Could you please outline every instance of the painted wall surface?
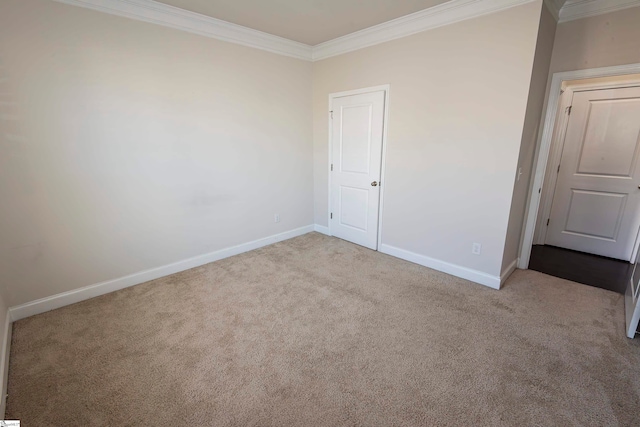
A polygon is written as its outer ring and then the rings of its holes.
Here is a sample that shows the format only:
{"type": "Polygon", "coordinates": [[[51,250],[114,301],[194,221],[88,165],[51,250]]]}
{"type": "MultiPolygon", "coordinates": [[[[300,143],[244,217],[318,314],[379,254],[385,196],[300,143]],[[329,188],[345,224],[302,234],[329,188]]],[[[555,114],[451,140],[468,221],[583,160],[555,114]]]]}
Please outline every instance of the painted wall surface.
{"type": "Polygon", "coordinates": [[[521,173],[518,180],[518,173],[516,174],[506,242],[502,265],[502,271],[506,270],[510,264],[518,258],[525,219],[525,210],[530,192],[531,177],[533,173],[533,161],[543,109],[557,23],[545,5],[540,16],[538,37],[533,68],[519,158],[518,167],[521,173]]]}
{"type": "Polygon", "coordinates": [[[328,225],[328,97],[330,93],[390,83],[390,111],[388,131],[382,236],[384,244],[492,275],[500,275],[517,164],[521,143],[542,2],[537,1],[496,13],[461,22],[314,63],[313,78],[315,221],[321,225],[328,225]],[[482,254],[478,256],[471,253],[472,242],[482,243],[482,254]]]}
{"type": "Polygon", "coordinates": [[[203,254],[308,225],[313,223],[312,126],[312,63],[302,61],[162,27],[45,0],[1,0],[0,5],[0,98],[2,109],[0,136],[0,282],[11,306],[203,254]],[[281,215],[281,223],[274,223],[274,213],[281,215]]]}
{"type": "Polygon", "coordinates": [[[615,12],[559,24],[557,29],[550,72],[569,71],[636,63],[640,63],[640,6],[615,12]]]}

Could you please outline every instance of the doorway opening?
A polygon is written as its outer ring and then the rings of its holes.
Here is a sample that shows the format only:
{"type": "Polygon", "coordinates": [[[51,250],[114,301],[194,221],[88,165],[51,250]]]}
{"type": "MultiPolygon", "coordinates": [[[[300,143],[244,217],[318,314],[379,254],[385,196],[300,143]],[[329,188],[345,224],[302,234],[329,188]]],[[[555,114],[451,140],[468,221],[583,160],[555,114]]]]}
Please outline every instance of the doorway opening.
{"type": "Polygon", "coordinates": [[[519,267],[532,269],[556,276],[622,293],[631,292],[632,301],[636,302],[639,290],[633,288],[632,279],[640,244],[640,64],[625,66],[557,73],[553,75],[546,112],[536,156],[535,174],[532,183],[519,267]]]}
{"type": "Polygon", "coordinates": [[[385,188],[384,169],[386,150],[386,139],[388,111],[389,85],[385,85],[344,92],[329,94],[329,234],[377,251],[381,243],[383,193],[385,188]]]}

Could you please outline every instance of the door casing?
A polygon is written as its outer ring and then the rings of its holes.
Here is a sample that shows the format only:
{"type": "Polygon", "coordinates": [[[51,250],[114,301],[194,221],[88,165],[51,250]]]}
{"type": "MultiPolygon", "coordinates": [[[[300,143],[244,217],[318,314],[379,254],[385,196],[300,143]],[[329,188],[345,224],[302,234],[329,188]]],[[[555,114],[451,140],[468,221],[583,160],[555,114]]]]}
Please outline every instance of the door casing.
{"type": "Polygon", "coordinates": [[[379,250],[382,243],[383,207],[386,184],[385,169],[387,145],[388,120],[389,114],[390,84],[376,86],[334,93],[329,93],[328,128],[328,161],[327,165],[328,177],[328,207],[327,216],[329,235],[333,236],[332,223],[330,216],[332,209],[332,181],[331,166],[333,158],[332,141],[332,128],[331,111],[333,111],[333,102],[335,98],[369,93],[382,91],[385,92],[385,98],[383,118],[382,149],[380,183],[380,193],[378,211],[377,250],[379,250]]]}
{"type": "MultiPolygon", "coordinates": [[[[572,103],[573,94],[579,92],[640,86],[640,80],[636,83],[596,84],[588,84],[568,86],[560,96],[560,103],[553,138],[552,136],[548,165],[556,165],[560,164],[569,117],[567,113],[567,109],[572,103]]],[[[554,168],[550,166],[545,173],[545,183],[542,189],[540,205],[540,209],[537,219],[533,244],[544,244],[547,230],[546,223],[546,219],[550,217],[551,209],[558,176],[554,168]]],[[[634,254],[631,259],[636,259],[634,254]]]]}
{"type": "Polygon", "coordinates": [[[541,195],[547,169],[553,136],[560,103],[561,90],[563,82],[591,78],[621,76],[640,73],[640,63],[625,65],[554,73],[552,77],[546,104],[543,112],[544,120],[540,125],[539,134],[534,157],[534,174],[531,179],[527,204],[524,228],[521,241],[518,268],[527,269],[529,264],[539,210],[541,203],[541,195]]]}
{"type": "Polygon", "coordinates": [[[549,168],[556,180],[549,226],[545,220],[545,244],[557,246],[614,258],[631,262],[640,223],[640,193],[638,189],[640,170],[637,166],[639,147],[638,135],[640,112],[640,81],[633,84],[618,84],[606,89],[578,90],[574,91],[570,117],[566,112],[568,124],[563,144],[562,163],[557,169],[549,168]],[[607,123],[612,119],[617,121],[626,116],[630,126],[612,127],[607,123]],[[624,135],[624,139],[602,140],[605,134],[615,138],[624,135]],[[609,148],[605,150],[610,156],[604,156],[601,152],[603,142],[609,148]],[[594,216],[592,209],[600,210],[602,215],[594,216]],[[611,116],[611,111],[617,111],[620,116],[611,116]]]}

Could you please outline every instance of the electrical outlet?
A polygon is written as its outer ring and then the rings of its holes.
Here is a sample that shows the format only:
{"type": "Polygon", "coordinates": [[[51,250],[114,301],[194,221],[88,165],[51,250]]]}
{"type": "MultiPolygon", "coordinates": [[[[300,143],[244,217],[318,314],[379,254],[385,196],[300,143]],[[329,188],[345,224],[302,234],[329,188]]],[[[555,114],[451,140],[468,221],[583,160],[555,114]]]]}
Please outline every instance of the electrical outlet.
{"type": "Polygon", "coordinates": [[[473,243],[472,246],[472,254],[479,255],[481,254],[481,249],[482,245],[479,243],[473,243]]]}
{"type": "Polygon", "coordinates": [[[280,216],[279,214],[275,214],[274,217],[274,221],[275,223],[279,223],[280,221],[280,216]]]}

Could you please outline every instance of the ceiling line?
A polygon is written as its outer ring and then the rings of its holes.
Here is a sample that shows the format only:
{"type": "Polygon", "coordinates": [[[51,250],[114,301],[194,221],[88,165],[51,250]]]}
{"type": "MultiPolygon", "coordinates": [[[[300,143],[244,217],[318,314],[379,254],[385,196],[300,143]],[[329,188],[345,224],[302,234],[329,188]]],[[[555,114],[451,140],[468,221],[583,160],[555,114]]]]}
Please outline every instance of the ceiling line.
{"type": "MultiPolygon", "coordinates": [[[[404,37],[421,32],[485,15],[530,2],[536,0],[453,0],[334,39],[312,46],[218,19],[151,0],[52,0],[57,2],[160,25],[224,41],[254,48],[307,61],[316,61],[404,37]]],[[[544,0],[548,7],[560,23],[572,20],[636,6],[640,6],[640,0],[569,0],[559,9],[561,0],[544,0]]]]}

